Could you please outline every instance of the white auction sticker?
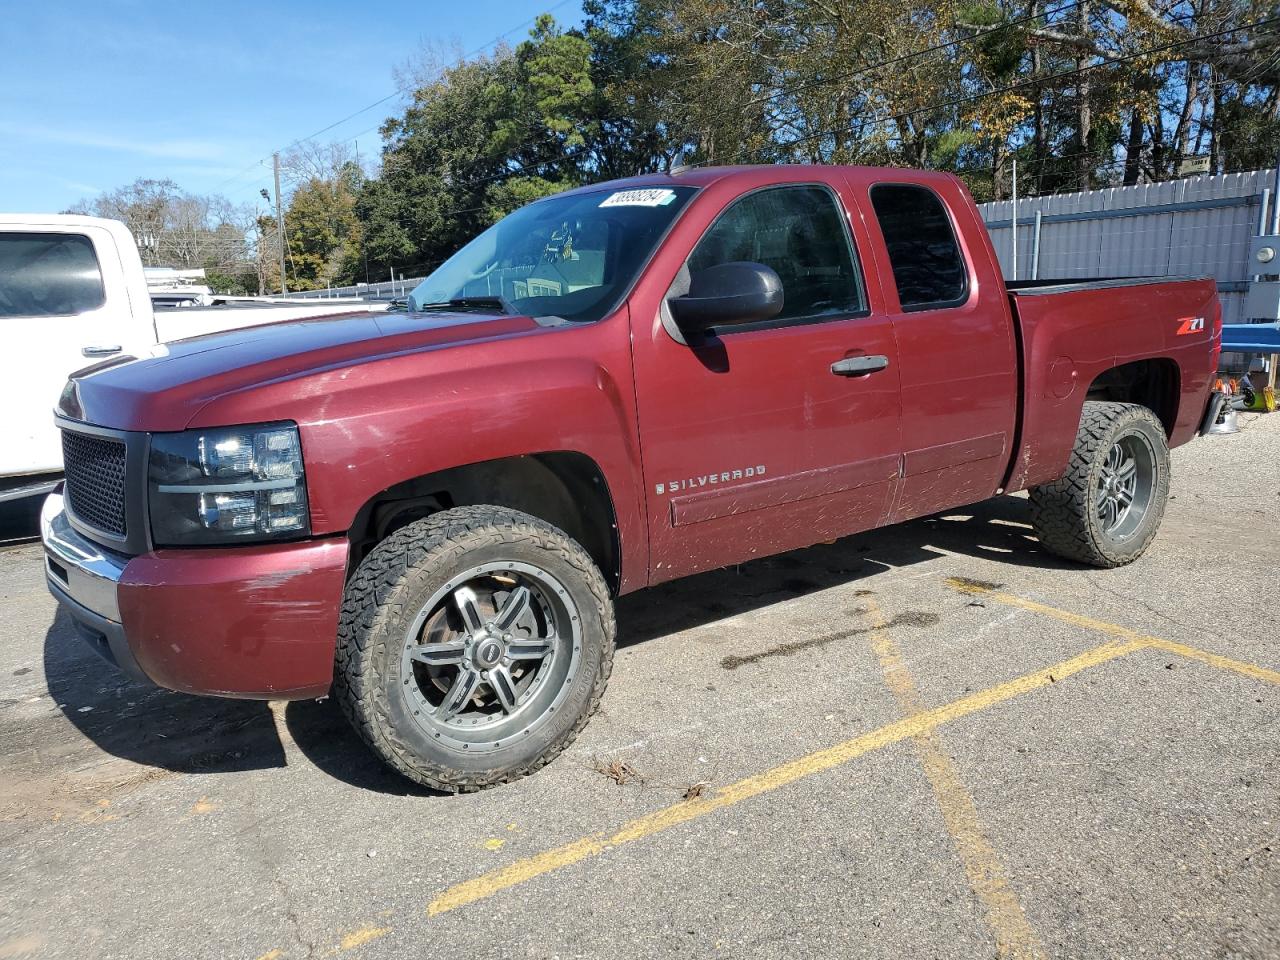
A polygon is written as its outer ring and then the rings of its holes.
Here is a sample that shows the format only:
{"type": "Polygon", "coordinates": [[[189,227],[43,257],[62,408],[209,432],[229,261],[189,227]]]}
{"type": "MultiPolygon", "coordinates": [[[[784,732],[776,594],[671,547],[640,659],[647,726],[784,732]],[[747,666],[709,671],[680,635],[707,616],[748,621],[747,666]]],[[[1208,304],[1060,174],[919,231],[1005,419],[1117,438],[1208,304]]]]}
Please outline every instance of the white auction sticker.
{"type": "Polygon", "coordinates": [[[652,188],[650,189],[635,189],[619,191],[612,194],[599,204],[599,207],[635,206],[652,207],[666,205],[675,199],[674,190],[663,188],[652,188]]]}

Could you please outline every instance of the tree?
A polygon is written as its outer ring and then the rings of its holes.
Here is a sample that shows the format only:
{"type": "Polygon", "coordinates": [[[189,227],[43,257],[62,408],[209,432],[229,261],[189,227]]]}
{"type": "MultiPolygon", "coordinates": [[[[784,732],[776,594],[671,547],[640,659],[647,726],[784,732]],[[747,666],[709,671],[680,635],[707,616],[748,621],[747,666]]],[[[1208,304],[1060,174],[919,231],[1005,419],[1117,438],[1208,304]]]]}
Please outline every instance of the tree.
{"type": "Polygon", "coordinates": [[[129,185],[103,194],[97,198],[66,211],[119,220],[128,227],[137,241],[145,266],[228,269],[249,261],[248,241],[243,226],[245,212],[217,196],[205,197],[186,193],[172,180],[140,179],[129,185]]]}
{"type": "Polygon", "coordinates": [[[1180,175],[1187,157],[1208,154],[1214,170],[1269,163],[1280,138],[1280,32],[1252,28],[1271,14],[1271,0],[905,0],[585,0],[583,28],[565,31],[543,16],[523,43],[472,60],[447,62],[435,48],[397,76],[414,84],[409,108],[385,124],[381,175],[365,181],[356,203],[373,274],[428,271],[486,225],[519,204],[571,185],[691,164],[798,162],[897,164],[952,170],[964,178],[978,200],[1009,196],[1015,158],[1024,192],[1067,190],[1180,175]]]}
{"type": "Polygon", "coordinates": [[[314,289],[351,284],[364,279],[363,266],[364,229],[356,210],[357,197],[366,180],[348,144],[322,144],[308,142],[297,146],[283,158],[281,165],[289,195],[285,218],[287,245],[288,286],[292,289],[314,289]]]}
{"type": "Polygon", "coordinates": [[[356,211],[365,228],[365,242],[371,274],[382,278],[388,270],[427,272],[483,228],[521,204],[580,183],[598,130],[592,116],[591,45],[581,34],[561,32],[549,16],[539,17],[528,39],[516,47],[445,68],[436,78],[413,92],[413,101],[402,116],[389,120],[383,129],[382,176],[365,184],[356,202],[356,211]]]}
{"type": "Polygon", "coordinates": [[[590,168],[600,179],[613,179],[671,168],[683,147],[671,121],[670,61],[664,54],[662,16],[655,4],[636,0],[585,0],[583,7],[586,16],[583,32],[590,46],[590,73],[593,91],[591,110],[595,120],[590,168]]]}
{"type": "MultiPolygon", "coordinates": [[[[1008,196],[1016,158],[1023,191],[1048,192],[1179,176],[1190,158],[1207,158],[1213,171],[1270,165],[1280,144],[1280,32],[1272,28],[1276,0],[708,0],[584,0],[584,24],[568,31],[544,14],[522,42],[468,60],[449,47],[428,44],[394,73],[409,105],[384,123],[380,168],[366,172],[344,144],[301,143],[283,157],[289,285],[300,289],[430,270],[478,232],[519,205],[572,186],[691,164],[802,162],[896,164],[947,169],[963,177],[978,200],[1008,196]]],[[[123,219],[142,241],[145,262],[204,267],[262,290],[275,288],[280,233],[274,221],[215,197],[192,196],[168,180],[141,180],[100,197],[83,210],[123,219]]]]}

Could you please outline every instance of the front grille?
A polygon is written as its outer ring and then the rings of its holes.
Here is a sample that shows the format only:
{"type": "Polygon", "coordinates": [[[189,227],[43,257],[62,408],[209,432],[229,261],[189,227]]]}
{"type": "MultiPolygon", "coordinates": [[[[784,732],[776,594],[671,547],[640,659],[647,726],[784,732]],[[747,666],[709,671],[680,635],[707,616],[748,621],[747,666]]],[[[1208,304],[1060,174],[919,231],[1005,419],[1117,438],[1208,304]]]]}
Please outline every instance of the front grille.
{"type": "Polygon", "coordinates": [[[63,430],[62,439],[66,489],[72,512],[82,522],[117,537],[126,537],[125,496],[126,448],[122,441],[63,430]]]}

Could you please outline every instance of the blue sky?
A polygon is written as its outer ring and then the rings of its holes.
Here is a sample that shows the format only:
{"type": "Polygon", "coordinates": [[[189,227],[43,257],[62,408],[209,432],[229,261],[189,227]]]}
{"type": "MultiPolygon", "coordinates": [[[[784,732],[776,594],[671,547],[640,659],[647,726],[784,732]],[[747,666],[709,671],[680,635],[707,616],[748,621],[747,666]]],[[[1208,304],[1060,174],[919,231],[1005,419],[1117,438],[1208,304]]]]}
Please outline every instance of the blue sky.
{"type": "MultiPolygon", "coordinates": [[[[0,212],[51,212],[142,177],[171,179],[192,193],[221,193],[235,203],[254,202],[261,187],[270,187],[271,165],[258,160],[396,91],[392,71],[427,43],[471,53],[502,34],[509,43],[525,37],[531,17],[550,10],[562,23],[576,23],[582,18],[579,0],[393,0],[358,4],[316,0],[261,3],[238,0],[174,3],[145,0],[6,0],[0,37],[0,212]]],[[[318,140],[356,139],[362,158],[377,154],[381,140],[375,127],[403,103],[397,97],[322,134],[318,140]]]]}

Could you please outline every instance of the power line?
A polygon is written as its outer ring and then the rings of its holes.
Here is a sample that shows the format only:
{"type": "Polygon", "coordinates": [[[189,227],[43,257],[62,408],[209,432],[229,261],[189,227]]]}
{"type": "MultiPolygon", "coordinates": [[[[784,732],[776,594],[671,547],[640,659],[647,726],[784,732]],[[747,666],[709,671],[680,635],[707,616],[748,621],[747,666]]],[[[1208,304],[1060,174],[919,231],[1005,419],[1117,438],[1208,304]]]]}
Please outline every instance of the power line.
{"type": "MultiPolygon", "coordinates": [[[[1189,38],[1115,57],[1103,58],[1098,62],[1044,76],[1034,77],[985,91],[931,104],[894,114],[870,118],[864,122],[872,124],[896,122],[919,114],[975,102],[988,97],[1009,92],[1030,86],[1040,86],[1107,67],[1185,46],[1245,31],[1280,23],[1280,15],[1247,24],[1189,38]]],[[[829,128],[793,139],[777,146],[783,149],[841,132],[845,128],[829,128]]]]}
{"type": "MultiPolygon", "coordinates": [[[[873,124],[892,122],[920,113],[976,101],[1026,86],[1047,84],[1061,79],[1187,45],[1280,22],[1280,16],[1252,23],[1141,50],[1126,55],[1109,58],[1078,68],[1027,80],[982,92],[935,103],[897,114],[870,118],[867,122],[873,124]]],[[[469,182],[470,186],[502,180],[526,171],[532,167],[569,161],[589,151],[584,149],[574,153],[567,153],[546,160],[528,161],[515,168],[469,182]]],[[[840,132],[842,128],[830,128],[752,152],[749,156],[756,155],[767,149],[789,149],[799,144],[840,132]]],[[[445,210],[439,215],[444,216],[475,212],[486,209],[487,205],[445,210]]],[[[442,175],[459,173],[458,168],[444,168],[438,171],[442,175]]],[[[708,166],[710,161],[702,161],[688,166],[708,166]]],[[[933,50],[924,50],[912,55],[922,55],[933,50]]],[[[474,169],[479,163],[462,169],[474,169]]]]}
{"type": "Polygon", "coordinates": [[[328,125],[306,136],[296,139],[281,149],[282,152],[302,143],[312,139],[380,105],[400,96],[400,91],[395,91],[352,113],[343,118],[328,125]]]}
{"type": "MultiPolygon", "coordinates": [[[[828,83],[871,72],[953,46],[975,40],[1029,21],[1055,15],[1080,5],[1083,0],[1070,0],[1061,6],[1034,15],[1004,22],[977,33],[892,58],[869,66],[839,77],[827,78],[820,81],[812,81],[790,89],[777,91],[763,101],[752,101],[751,103],[768,101],[810,86],[828,83]]],[[[471,182],[472,185],[490,182],[513,176],[531,167],[571,160],[590,150],[585,150],[575,154],[567,154],[541,161],[529,161],[510,170],[471,182]]],[[[480,162],[466,167],[442,167],[433,172],[443,176],[477,168],[480,162]]],[[[479,206],[446,211],[442,216],[481,210],[486,207],[479,206]]],[[[568,1],[562,0],[553,10],[568,1]]],[[[367,130],[355,136],[371,131],[367,130]]]]}
{"type": "MultiPolygon", "coordinates": [[[[241,177],[255,166],[263,164],[274,153],[286,151],[333,129],[403,94],[397,90],[378,99],[355,111],[339,120],[329,124],[310,134],[296,139],[285,146],[272,151],[215,187],[213,192],[241,177]]],[[[499,34],[480,46],[462,55],[462,62],[484,51],[513,33],[537,22],[538,17],[552,13],[568,4],[572,0],[560,0],[544,11],[499,34]]],[[[356,137],[382,126],[379,124],[356,135],[356,137]]],[[[440,79],[443,69],[436,71],[435,79],[440,79]]]]}
{"type": "MultiPolygon", "coordinates": [[[[1050,17],[1079,6],[1083,0],[1071,0],[1052,9],[1004,22],[981,31],[882,61],[836,77],[825,78],[778,90],[767,97],[752,101],[748,105],[761,102],[769,102],[814,86],[825,85],[876,71],[952,47],[978,40],[993,34],[1025,23],[1050,17]]],[[[549,160],[528,162],[510,170],[472,182],[474,184],[489,182],[516,175],[529,167],[574,159],[576,155],[563,155],[549,160]]],[[[395,96],[392,94],[307,137],[296,140],[294,144],[310,139],[395,96]]],[[[461,168],[449,166],[438,168],[435,172],[442,176],[462,173],[480,166],[480,162],[461,168]]],[[[830,129],[795,139],[781,146],[786,147],[837,132],[830,129]]],[[[508,31],[466,56],[472,56],[508,34],[530,23],[537,22],[535,17],[508,31]]],[[[1027,81],[1022,85],[1033,83],[1045,83],[1077,71],[1068,71],[1027,81]]],[[[1019,85],[1012,85],[1006,88],[991,91],[969,98],[974,99],[1011,89],[1019,85]]],[[[353,135],[357,137],[380,128],[379,124],[353,135]]],[[[562,0],[547,11],[553,11],[565,5],[570,0],[562,0]]],[[[880,122],[884,119],[901,119],[909,113],[890,118],[875,118],[871,122],[880,122]]],[[[449,212],[471,212],[482,208],[478,207],[449,212]]],[[[1186,13],[1173,19],[1182,19],[1195,15],[1186,13]]],[[[1132,59],[1136,54],[1108,62],[1119,62],[1123,59],[1132,59]]],[[[1202,40],[1211,38],[1214,34],[1194,39],[1202,40]]],[[[1083,69],[1106,65],[1107,61],[1083,69]]],[[[921,108],[913,113],[932,108],[921,108]]],[[[937,106],[951,105],[944,103],[937,106]]]]}
{"type": "Polygon", "coordinates": [[[236,180],[241,178],[254,167],[261,165],[264,161],[260,159],[254,161],[237,173],[216,185],[209,193],[215,194],[224,186],[236,180]]]}
{"type": "Polygon", "coordinates": [[[824,86],[837,83],[880,70],[915,58],[974,41],[1021,24],[1049,17],[1079,6],[1085,0],[1072,0],[1063,6],[1001,23],[981,31],[904,54],[843,74],[809,81],[776,91],[768,96],[751,100],[745,106],[767,103],[818,86],[824,86]]]}

